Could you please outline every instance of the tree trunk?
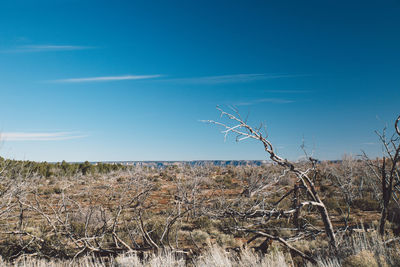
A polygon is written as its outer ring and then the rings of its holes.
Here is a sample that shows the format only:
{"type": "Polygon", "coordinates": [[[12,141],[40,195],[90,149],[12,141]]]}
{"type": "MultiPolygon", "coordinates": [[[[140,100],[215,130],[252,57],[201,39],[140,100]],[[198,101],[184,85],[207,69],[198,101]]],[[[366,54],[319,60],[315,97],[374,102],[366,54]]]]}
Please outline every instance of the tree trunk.
{"type": "Polygon", "coordinates": [[[386,176],[386,169],[385,171],[386,165],[386,161],[385,157],[383,157],[382,170],[381,169],[382,175],[381,173],[382,196],[382,208],[380,221],[379,228],[379,233],[382,237],[383,236],[385,232],[385,224],[387,216],[387,210],[390,198],[389,191],[389,189],[387,185],[386,176]]]}
{"type": "Polygon", "coordinates": [[[292,208],[296,209],[295,213],[293,215],[293,223],[297,229],[297,231],[299,231],[301,226],[300,225],[299,220],[300,214],[300,210],[299,206],[300,204],[299,185],[297,182],[294,186],[293,196],[292,203],[292,208]]]}

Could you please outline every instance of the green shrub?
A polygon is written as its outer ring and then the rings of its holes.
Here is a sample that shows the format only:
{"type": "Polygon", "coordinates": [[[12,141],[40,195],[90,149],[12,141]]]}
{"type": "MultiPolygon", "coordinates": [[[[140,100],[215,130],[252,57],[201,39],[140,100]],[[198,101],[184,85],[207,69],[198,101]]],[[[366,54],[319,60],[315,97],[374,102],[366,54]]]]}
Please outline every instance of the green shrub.
{"type": "Polygon", "coordinates": [[[232,177],[227,175],[218,175],[215,180],[217,184],[218,184],[225,188],[231,189],[236,187],[236,184],[232,182],[232,177]]]}
{"type": "Polygon", "coordinates": [[[198,230],[194,230],[191,235],[193,239],[194,242],[198,245],[206,245],[210,242],[210,238],[209,234],[201,230],[197,229],[198,230]]]}
{"type": "Polygon", "coordinates": [[[195,229],[209,230],[212,226],[212,221],[206,216],[201,216],[193,221],[193,222],[195,229]]]}
{"type": "Polygon", "coordinates": [[[74,221],[70,223],[71,227],[71,232],[76,235],[79,236],[84,236],[85,232],[85,223],[81,222],[74,221]]]}
{"type": "Polygon", "coordinates": [[[216,240],[217,244],[222,247],[235,247],[239,246],[238,241],[234,239],[235,238],[231,235],[223,234],[221,233],[217,235],[216,240]]]}

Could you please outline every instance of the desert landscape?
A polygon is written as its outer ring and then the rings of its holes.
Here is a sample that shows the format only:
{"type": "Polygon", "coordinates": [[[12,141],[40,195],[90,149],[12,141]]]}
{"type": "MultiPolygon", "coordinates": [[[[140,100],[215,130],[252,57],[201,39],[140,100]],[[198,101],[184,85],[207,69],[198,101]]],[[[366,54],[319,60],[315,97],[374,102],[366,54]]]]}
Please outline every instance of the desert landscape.
{"type": "Polygon", "coordinates": [[[325,1],[217,0],[0,0],[0,267],[258,267],[400,267],[400,0],[347,0],[325,1]]]}

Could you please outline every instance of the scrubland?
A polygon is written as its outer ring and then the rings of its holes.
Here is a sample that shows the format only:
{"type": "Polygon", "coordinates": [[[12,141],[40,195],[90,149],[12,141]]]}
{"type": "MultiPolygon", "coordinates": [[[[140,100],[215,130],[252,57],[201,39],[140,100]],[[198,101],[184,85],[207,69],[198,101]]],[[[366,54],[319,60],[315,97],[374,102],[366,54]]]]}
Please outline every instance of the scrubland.
{"type": "Polygon", "coordinates": [[[381,184],[371,163],[381,164],[381,160],[355,159],[347,156],[337,163],[307,161],[295,163],[296,168],[307,172],[328,212],[336,240],[335,246],[327,234],[318,208],[309,199],[309,194],[295,174],[276,164],[268,164],[260,166],[190,166],[185,164],[158,169],[145,167],[91,167],[83,172],[81,168],[69,168],[67,164],[50,164],[44,172],[27,162],[1,161],[0,200],[0,253],[3,266],[211,266],[400,266],[399,246],[400,214],[396,191],[388,208],[388,215],[385,220],[385,233],[381,236],[378,231],[382,208],[382,195],[381,184]]]}

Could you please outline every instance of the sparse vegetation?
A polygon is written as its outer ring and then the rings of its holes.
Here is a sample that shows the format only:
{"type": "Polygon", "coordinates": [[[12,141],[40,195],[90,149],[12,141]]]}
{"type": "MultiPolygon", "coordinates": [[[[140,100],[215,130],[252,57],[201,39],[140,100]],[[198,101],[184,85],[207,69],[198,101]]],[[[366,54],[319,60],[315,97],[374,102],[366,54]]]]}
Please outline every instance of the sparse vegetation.
{"type": "MultiPolygon", "coordinates": [[[[184,260],[203,262],[198,257],[214,244],[227,250],[232,255],[220,261],[231,260],[231,266],[239,266],[234,261],[236,250],[244,250],[247,256],[259,253],[270,259],[273,252],[277,250],[288,266],[295,265],[301,266],[308,263],[278,242],[271,242],[266,247],[265,238],[256,237],[251,231],[237,231],[244,228],[281,237],[298,250],[315,259],[329,255],[332,261],[351,264],[359,260],[361,251],[351,252],[352,247],[337,260],[336,254],[329,254],[329,243],[324,237],[324,232],[318,229],[321,225],[314,208],[305,209],[299,217],[300,231],[294,224],[292,215],[287,215],[280,209],[268,219],[264,217],[262,226],[253,224],[260,219],[249,215],[271,208],[289,191],[295,180],[291,175],[285,189],[274,179],[275,175],[281,175],[279,166],[271,164],[263,166],[199,166],[195,167],[179,166],[169,170],[134,167],[106,174],[76,174],[61,178],[43,176],[32,171],[17,175],[4,168],[2,183],[1,230],[0,252],[4,261],[19,262],[24,261],[45,263],[45,259],[52,260],[54,264],[66,264],[75,258],[76,263],[90,260],[101,266],[101,261],[122,254],[136,253],[138,258],[167,249],[174,251],[182,251],[184,260]],[[223,187],[217,178],[224,172],[228,173],[235,186],[223,187]],[[251,194],[244,191],[252,184],[251,194]],[[257,181],[257,177],[262,177],[262,183],[257,181]]],[[[391,239],[386,248],[390,256],[399,244],[395,231],[399,226],[397,210],[393,208],[384,240],[374,234],[380,217],[379,203],[368,190],[353,197],[349,219],[347,218],[345,196],[339,184],[331,183],[327,172],[342,169],[342,163],[325,163],[316,164],[321,171],[316,180],[316,187],[323,183],[326,188],[320,195],[325,200],[337,237],[347,244],[353,240],[352,232],[370,228],[366,236],[373,235],[376,243],[391,239]]],[[[290,209],[293,200],[284,198],[277,207],[290,209]]],[[[141,262],[136,258],[119,256],[113,260],[117,264],[118,260],[131,264],[131,260],[141,262]]],[[[362,171],[364,162],[351,159],[356,162],[355,170],[362,171]]],[[[360,186],[355,178],[351,186],[355,190],[360,186]]],[[[393,254],[387,266],[395,266],[393,254]]],[[[259,255],[254,260],[262,261],[259,255]]]]}

